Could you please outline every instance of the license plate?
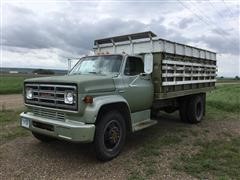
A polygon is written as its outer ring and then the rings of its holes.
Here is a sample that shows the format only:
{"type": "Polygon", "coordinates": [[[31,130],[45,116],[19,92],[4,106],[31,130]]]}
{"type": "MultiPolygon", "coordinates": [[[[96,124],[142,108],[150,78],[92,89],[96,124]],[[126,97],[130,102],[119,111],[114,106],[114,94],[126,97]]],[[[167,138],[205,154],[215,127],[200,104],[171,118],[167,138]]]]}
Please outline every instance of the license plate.
{"type": "Polygon", "coordinates": [[[22,118],[21,121],[22,128],[23,127],[29,128],[29,124],[30,124],[28,119],[22,118]]]}

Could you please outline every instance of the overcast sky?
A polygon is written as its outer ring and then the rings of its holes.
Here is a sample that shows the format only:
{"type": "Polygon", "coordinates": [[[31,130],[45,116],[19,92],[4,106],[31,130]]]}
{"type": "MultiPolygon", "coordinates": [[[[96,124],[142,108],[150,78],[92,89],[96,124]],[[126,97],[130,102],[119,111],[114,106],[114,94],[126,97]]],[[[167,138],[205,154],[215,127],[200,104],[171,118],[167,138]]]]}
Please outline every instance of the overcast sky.
{"type": "Polygon", "coordinates": [[[239,43],[240,37],[239,31],[240,19],[239,1],[218,0],[218,1],[207,0],[201,1],[188,0],[148,1],[135,0],[129,1],[107,1],[47,0],[1,0],[1,67],[8,67],[50,68],[61,69],[67,69],[67,57],[78,57],[85,54],[89,54],[92,48],[94,39],[99,38],[132,33],[150,30],[162,38],[174,41],[212,50],[218,53],[218,76],[234,76],[239,75],[240,67],[240,61],[239,57],[240,51],[239,43]]]}

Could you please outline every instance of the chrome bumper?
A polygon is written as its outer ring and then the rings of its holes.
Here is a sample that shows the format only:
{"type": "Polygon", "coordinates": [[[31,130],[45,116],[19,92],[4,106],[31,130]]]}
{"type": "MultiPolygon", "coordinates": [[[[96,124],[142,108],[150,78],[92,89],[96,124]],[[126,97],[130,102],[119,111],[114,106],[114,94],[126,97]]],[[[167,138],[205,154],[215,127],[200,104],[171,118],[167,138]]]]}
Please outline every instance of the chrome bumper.
{"type": "Polygon", "coordinates": [[[35,116],[31,113],[24,112],[20,114],[20,126],[29,130],[35,132],[53,137],[60,139],[62,139],[73,142],[92,142],[94,139],[95,129],[95,125],[93,124],[86,124],[81,122],[69,120],[53,120],[45,118],[35,116]],[[26,123],[24,125],[24,122],[28,122],[26,123]]]}

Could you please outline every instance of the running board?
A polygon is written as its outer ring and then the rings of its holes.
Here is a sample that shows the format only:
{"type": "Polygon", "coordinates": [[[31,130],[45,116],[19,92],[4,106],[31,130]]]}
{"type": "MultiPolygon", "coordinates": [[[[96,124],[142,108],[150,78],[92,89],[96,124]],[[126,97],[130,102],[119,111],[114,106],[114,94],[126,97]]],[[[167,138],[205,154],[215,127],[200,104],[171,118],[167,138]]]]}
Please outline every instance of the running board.
{"type": "Polygon", "coordinates": [[[157,121],[155,120],[154,120],[149,119],[145,120],[135,124],[133,124],[133,132],[146,128],[151,126],[157,124],[157,121]]]}

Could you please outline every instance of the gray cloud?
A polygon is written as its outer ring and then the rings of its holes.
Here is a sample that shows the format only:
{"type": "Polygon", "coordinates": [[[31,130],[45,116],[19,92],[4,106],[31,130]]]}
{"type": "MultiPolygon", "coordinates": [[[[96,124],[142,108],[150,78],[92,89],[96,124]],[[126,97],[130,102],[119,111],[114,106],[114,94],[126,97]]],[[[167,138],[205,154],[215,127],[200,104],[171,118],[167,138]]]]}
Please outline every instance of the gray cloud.
{"type": "MultiPolygon", "coordinates": [[[[226,27],[221,26],[221,22],[218,14],[214,13],[216,24],[212,26],[207,26],[196,17],[197,16],[181,13],[184,9],[178,3],[154,2],[147,4],[144,2],[137,3],[133,2],[98,3],[94,2],[77,3],[71,0],[69,5],[62,4],[55,9],[49,6],[50,11],[35,7],[31,8],[22,6],[17,6],[10,4],[5,9],[7,20],[3,24],[3,44],[4,50],[20,54],[24,54],[28,51],[42,49],[46,49],[50,51],[54,48],[53,53],[57,53],[57,58],[62,61],[68,56],[76,56],[88,53],[92,48],[94,39],[124,34],[150,30],[157,34],[159,37],[182,43],[201,43],[205,44],[210,48],[218,52],[233,55],[239,55],[239,37],[237,33],[239,29],[231,25],[230,18],[236,18],[234,13],[234,17],[230,17],[229,12],[227,18],[223,20],[228,22],[226,27]],[[217,25],[221,27],[224,31],[217,29],[217,25]]],[[[233,12],[238,12],[235,8],[233,12]]]]}
{"type": "Polygon", "coordinates": [[[76,25],[75,23],[68,20],[64,18],[61,22],[56,19],[47,23],[42,21],[41,23],[33,21],[32,22],[26,21],[24,23],[20,22],[9,28],[9,29],[4,35],[3,37],[5,44],[2,45],[9,46],[20,47],[32,49],[53,48],[58,48],[63,50],[76,51],[76,49],[79,53],[83,53],[81,49],[89,49],[93,44],[93,40],[96,38],[111,36],[118,34],[131,33],[146,30],[144,27],[144,24],[136,21],[122,21],[118,19],[108,18],[110,19],[101,20],[96,23],[84,23],[76,25]]]}
{"type": "Polygon", "coordinates": [[[239,37],[234,37],[236,38],[230,37],[229,38],[224,36],[223,37],[215,36],[217,35],[208,36],[202,35],[204,36],[199,37],[194,40],[196,42],[202,42],[206,44],[209,48],[213,49],[219,53],[224,54],[224,53],[228,54],[237,55],[239,56],[240,52],[239,37]]]}
{"type": "MultiPolygon", "coordinates": [[[[231,34],[227,31],[222,29],[216,28],[214,28],[211,30],[214,34],[218,34],[220,36],[228,36],[231,34]]],[[[229,29],[229,31],[230,31],[230,30],[229,29]]]]}
{"type": "MultiPolygon", "coordinates": [[[[33,49],[54,48],[58,48],[65,51],[74,52],[79,54],[88,52],[92,47],[94,39],[99,38],[112,36],[149,30],[150,29],[162,35],[166,35],[169,31],[161,24],[162,18],[154,20],[149,24],[145,24],[141,22],[134,20],[123,20],[115,18],[107,18],[100,20],[96,22],[81,22],[76,18],[70,18],[62,12],[52,13],[51,18],[47,19],[39,19],[32,11],[30,16],[28,16],[29,12],[22,10],[20,15],[25,19],[22,21],[16,21],[13,23],[8,23],[4,29],[3,38],[4,46],[11,47],[17,47],[33,49]]],[[[13,50],[15,48],[9,48],[9,50],[13,50]]]]}
{"type": "Polygon", "coordinates": [[[178,25],[180,29],[185,29],[186,28],[194,21],[193,18],[184,18],[181,20],[180,21],[178,25]]]}

